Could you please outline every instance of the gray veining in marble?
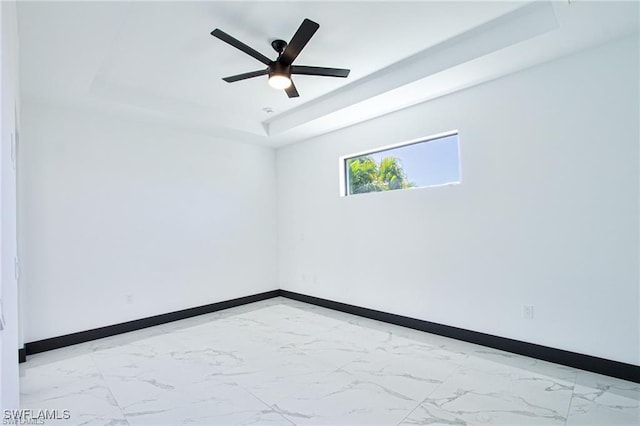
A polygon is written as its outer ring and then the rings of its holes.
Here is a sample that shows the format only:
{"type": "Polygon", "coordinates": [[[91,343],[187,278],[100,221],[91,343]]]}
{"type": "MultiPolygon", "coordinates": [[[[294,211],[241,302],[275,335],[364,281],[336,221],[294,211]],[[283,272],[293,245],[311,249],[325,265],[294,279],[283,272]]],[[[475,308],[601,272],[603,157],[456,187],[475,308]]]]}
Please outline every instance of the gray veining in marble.
{"type": "Polygon", "coordinates": [[[497,425],[617,425],[640,426],[640,388],[638,384],[386,324],[285,299],[278,298],[32,356],[21,367],[21,408],[70,410],[71,420],[49,420],[44,424],[87,425],[497,425]]]}

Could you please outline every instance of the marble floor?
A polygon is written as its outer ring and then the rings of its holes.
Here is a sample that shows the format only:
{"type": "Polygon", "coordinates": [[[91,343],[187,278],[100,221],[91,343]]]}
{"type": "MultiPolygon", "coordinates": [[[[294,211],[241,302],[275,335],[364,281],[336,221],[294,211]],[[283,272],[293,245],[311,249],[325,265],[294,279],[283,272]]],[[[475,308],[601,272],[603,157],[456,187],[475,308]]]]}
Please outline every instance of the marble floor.
{"type": "Polygon", "coordinates": [[[71,420],[47,420],[44,424],[95,425],[498,425],[640,425],[640,384],[633,383],[341,313],[281,298],[269,300],[32,356],[21,367],[21,408],[70,410],[71,420]]]}

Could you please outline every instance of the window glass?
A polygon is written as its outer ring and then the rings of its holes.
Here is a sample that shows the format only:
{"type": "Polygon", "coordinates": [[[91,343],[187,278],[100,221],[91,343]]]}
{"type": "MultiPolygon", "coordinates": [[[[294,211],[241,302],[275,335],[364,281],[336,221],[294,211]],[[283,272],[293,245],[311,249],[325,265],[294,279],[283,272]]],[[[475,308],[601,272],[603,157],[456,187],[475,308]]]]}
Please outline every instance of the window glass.
{"type": "Polygon", "coordinates": [[[459,183],[460,179],[458,133],[435,138],[429,138],[419,141],[349,157],[344,158],[344,169],[346,195],[414,188],[459,183]]]}

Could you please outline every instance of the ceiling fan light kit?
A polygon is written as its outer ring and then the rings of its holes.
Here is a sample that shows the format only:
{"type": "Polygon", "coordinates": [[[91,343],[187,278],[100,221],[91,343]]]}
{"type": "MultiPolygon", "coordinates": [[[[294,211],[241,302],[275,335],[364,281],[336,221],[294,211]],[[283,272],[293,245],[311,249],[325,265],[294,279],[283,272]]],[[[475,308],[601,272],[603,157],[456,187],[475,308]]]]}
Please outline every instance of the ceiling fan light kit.
{"type": "Polygon", "coordinates": [[[287,76],[285,75],[273,74],[269,77],[268,81],[270,86],[276,89],[286,89],[290,87],[292,83],[291,79],[287,76]]]}
{"type": "Polygon", "coordinates": [[[269,67],[268,70],[269,79],[268,80],[270,86],[276,89],[285,89],[289,88],[292,84],[291,75],[291,66],[285,66],[275,61],[274,65],[269,67]]]}
{"type": "Polygon", "coordinates": [[[271,46],[278,54],[277,59],[272,61],[264,55],[217,28],[212,31],[212,35],[251,56],[266,65],[267,68],[223,78],[226,82],[230,83],[264,75],[268,75],[268,84],[277,89],[284,89],[289,98],[298,97],[298,92],[291,78],[292,74],[346,78],[349,74],[350,69],[343,69],[308,66],[291,65],[318,29],[320,25],[308,19],[304,19],[302,23],[288,44],[284,40],[278,39],[272,41],[271,46]]]}

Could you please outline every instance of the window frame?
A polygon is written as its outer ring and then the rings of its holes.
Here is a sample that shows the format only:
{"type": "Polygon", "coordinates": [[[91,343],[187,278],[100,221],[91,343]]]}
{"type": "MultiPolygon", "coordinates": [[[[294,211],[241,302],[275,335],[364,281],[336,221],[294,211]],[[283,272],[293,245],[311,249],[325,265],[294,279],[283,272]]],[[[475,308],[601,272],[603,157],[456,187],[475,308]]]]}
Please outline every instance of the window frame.
{"type": "MultiPolygon", "coordinates": [[[[391,150],[397,148],[414,145],[422,143],[428,143],[432,141],[456,135],[457,136],[458,162],[459,180],[456,182],[449,182],[441,184],[422,186],[406,189],[432,188],[442,186],[449,186],[461,184],[462,176],[460,156],[460,134],[457,129],[411,140],[392,144],[377,148],[344,155],[339,157],[339,172],[340,197],[347,197],[357,195],[371,194],[371,192],[360,194],[349,194],[349,182],[347,168],[347,161],[353,158],[369,155],[391,150]]],[[[380,191],[383,192],[397,192],[397,189],[392,191],[380,191]]]]}

